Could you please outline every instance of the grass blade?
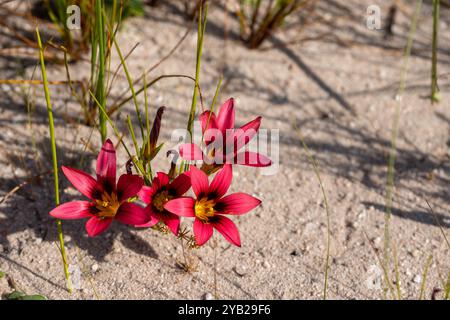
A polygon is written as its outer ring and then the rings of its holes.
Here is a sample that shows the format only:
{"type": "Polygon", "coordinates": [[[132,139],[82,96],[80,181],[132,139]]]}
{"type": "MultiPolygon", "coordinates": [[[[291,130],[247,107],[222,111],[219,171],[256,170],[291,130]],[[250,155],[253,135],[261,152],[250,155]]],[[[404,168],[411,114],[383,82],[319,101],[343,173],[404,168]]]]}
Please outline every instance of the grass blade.
{"type": "Polygon", "coordinates": [[[440,0],[433,0],[433,23],[432,46],[432,59],[431,82],[431,102],[433,103],[441,101],[441,96],[439,90],[437,80],[438,76],[437,75],[437,57],[438,41],[438,37],[440,9],[440,0]]]}
{"type": "MultiPolygon", "coordinates": [[[[59,186],[58,169],[56,147],[55,133],[54,126],[53,113],[50,96],[44,60],[44,52],[40,36],[39,30],[36,26],[36,33],[38,42],[40,59],[44,90],[47,108],[49,124],[50,139],[51,143],[52,158],[54,178],[54,182],[55,204],[57,207],[60,203],[59,194],[59,186]]],[[[72,286],[68,269],[68,264],[65,250],[63,234],[61,221],[58,218],[56,221],[57,224],[58,236],[60,244],[60,248],[68,291],[71,293],[72,291],[72,286]]]]}

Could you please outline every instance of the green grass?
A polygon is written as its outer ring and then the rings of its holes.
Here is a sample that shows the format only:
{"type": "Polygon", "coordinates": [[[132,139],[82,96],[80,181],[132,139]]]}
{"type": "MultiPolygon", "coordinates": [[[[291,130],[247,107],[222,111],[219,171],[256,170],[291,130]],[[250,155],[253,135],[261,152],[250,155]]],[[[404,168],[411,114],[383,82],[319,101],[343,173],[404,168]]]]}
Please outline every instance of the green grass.
{"type": "MultiPolygon", "coordinates": [[[[44,51],[41,40],[39,30],[36,26],[36,33],[38,42],[39,50],[39,54],[42,74],[45,97],[47,107],[49,126],[50,138],[51,144],[52,158],[54,181],[54,185],[55,205],[57,206],[60,204],[59,191],[58,164],[57,161],[56,142],[52,107],[46,71],[44,59],[44,51]]],[[[62,259],[65,276],[67,285],[67,288],[70,293],[72,292],[72,285],[70,280],[70,276],[68,270],[68,263],[66,254],[65,249],[63,236],[62,225],[61,221],[58,218],[56,221],[58,232],[58,236],[60,244],[60,248],[62,259]]]]}
{"type": "Polygon", "coordinates": [[[204,15],[202,9],[202,5],[199,6],[198,22],[197,45],[196,59],[195,80],[194,88],[189,116],[187,127],[187,129],[190,135],[191,143],[193,138],[192,128],[195,116],[197,102],[199,90],[200,67],[201,63],[201,59],[203,47],[204,36],[206,28],[207,21],[208,7],[208,3],[206,3],[205,8],[204,15]]]}
{"type": "Polygon", "coordinates": [[[437,70],[437,61],[438,39],[438,34],[440,14],[440,0],[433,0],[433,23],[432,46],[432,59],[431,82],[431,99],[432,103],[439,102],[441,99],[441,95],[439,91],[437,79],[438,79],[437,70]]]}
{"type": "MultiPolygon", "coordinates": [[[[94,48],[98,47],[98,71],[96,81],[96,88],[95,93],[96,99],[103,108],[106,108],[105,79],[106,51],[105,24],[103,19],[103,15],[102,0],[96,0],[95,3],[95,30],[92,42],[91,44],[93,53],[91,63],[96,63],[97,59],[97,52],[94,48]]],[[[106,140],[107,136],[107,131],[105,115],[101,112],[99,112],[99,125],[102,144],[106,140]]]]}

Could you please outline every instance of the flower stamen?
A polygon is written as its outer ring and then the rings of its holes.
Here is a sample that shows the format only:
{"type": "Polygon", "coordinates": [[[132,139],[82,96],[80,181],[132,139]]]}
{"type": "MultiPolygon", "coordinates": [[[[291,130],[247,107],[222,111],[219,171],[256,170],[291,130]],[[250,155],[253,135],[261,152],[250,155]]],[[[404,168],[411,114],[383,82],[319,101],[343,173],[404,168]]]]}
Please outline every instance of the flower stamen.
{"type": "Polygon", "coordinates": [[[109,218],[111,218],[115,216],[120,206],[120,202],[118,200],[117,196],[114,192],[110,194],[103,192],[100,199],[95,200],[96,204],[96,208],[98,211],[97,215],[100,217],[109,218]]]}
{"type": "Polygon", "coordinates": [[[166,203],[174,198],[167,190],[165,190],[160,192],[153,197],[152,203],[153,205],[158,211],[163,212],[164,210],[164,206],[166,203]]]}
{"type": "Polygon", "coordinates": [[[196,201],[195,206],[195,214],[197,218],[206,223],[208,222],[210,218],[214,217],[214,207],[215,203],[214,200],[207,200],[209,199],[205,197],[201,199],[196,201]]]}

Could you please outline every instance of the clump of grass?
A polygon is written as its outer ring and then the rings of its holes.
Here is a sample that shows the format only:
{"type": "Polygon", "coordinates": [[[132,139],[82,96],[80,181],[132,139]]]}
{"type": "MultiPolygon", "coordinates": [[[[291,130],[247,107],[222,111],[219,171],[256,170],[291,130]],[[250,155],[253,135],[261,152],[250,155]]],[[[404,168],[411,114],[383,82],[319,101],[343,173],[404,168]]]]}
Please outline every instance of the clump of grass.
{"type": "Polygon", "coordinates": [[[314,5],[315,0],[271,0],[267,1],[257,0],[239,0],[239,6],[236,12],[240,25],[240,34],[242,39],[250,49],[257,49],[274,31],[282,26],[287,16],[291,15],[308,5],[314,5]]]}
{"type": "MultiPolygon", "coordinates": [[[[54,177],[54,184],[55,204],[57,207],[60,203],[59,192],[58,165],[57,160],[56,143],[54,125],[53,116],[53,112],[50,95],[48,84],[46,71],[44,59],[44,51],[41,40],[39,30],[40,29],[36,28],[36,33],[38,42],[39,50],[39,54],[42,74],[44,90],[47,108],[48,116],[50,137],[52,154],[53,173],[54,177]]],[[[72,291],[72,286],[68,269],[68,263],[66,254],[65,249],[63,236],[62,225],[61,221],[58,218],[56,221],[60,246],[60,249],[68,291],[71,293],[72,291]]]]}
{"type": "Polygon", "coordinates": [[[144,11],[143,6],[143,1],[139,0],[69,0],[43,0],[35,2],[32,12],[37,16],[41,18],[46,18],[52,21],[57,28],[61,38],[62,44],[68,51],[71,60],[79,60],[84,53],[88,51],[91,44],[91,40],[94,32],[97,1],[103,7],[109,19],[113,21],[126,18],[132,16],[138,16],[143,15],[144,11]],[[75,32],[69,28],[67,22],[70,18],[67,9],[72,5],[78,5],[80,16],[80,28],[79,32],[75,32]]]}

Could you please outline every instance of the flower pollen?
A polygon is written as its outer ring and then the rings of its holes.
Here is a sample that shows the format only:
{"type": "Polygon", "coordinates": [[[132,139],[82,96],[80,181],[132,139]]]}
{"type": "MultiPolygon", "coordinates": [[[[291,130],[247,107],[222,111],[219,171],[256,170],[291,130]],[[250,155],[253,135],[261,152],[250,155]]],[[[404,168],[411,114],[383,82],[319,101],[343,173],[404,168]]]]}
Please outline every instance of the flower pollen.
{"type": "Polygon", "coordinates": [[[208,222],[210,218],[214,217],[214,207],[215,203],[214,200],[208,200],[208,198],[204,197],[196,201],[195,206],[195,214],[197,218],[206,223],[208,222]]]}
{"type": "Polygon", "coordinates": [[[171,196],[167,190],[165,190],[156,194],[153,198],[152,203],[153,205],[158,211],[163,212],[164,210],[164,205],[175,197],[171,196]]]}
{"type": "Polygon", "coordinates": [[[107,192],[103,192],[100,199],[95,200],[96,204],[96,208],[99,212],[96,214],[100,217],[105,218],[111,218],[115,216],[120,206],[120,202],[118,200],[116,193],[112,192],[114,193],[108,194],[107,192]]]}

